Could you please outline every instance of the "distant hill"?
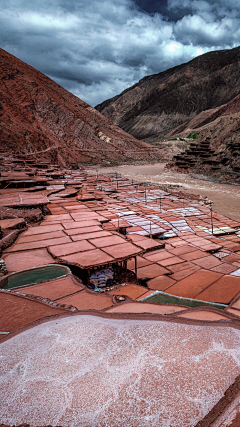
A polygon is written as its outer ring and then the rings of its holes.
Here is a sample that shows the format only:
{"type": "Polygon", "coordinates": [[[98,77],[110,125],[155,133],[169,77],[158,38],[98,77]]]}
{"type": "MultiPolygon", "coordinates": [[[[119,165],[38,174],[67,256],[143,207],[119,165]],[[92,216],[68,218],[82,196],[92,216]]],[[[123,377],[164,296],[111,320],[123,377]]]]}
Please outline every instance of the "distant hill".
{"type": "Polygon", "coordinates": [[[119,128],[110,120],[43,74],[0,48],[0,129],[0,146],[2,152],[25,155],[30,159],[49,160],[53,163],[64,167],[69,166],[77,167],[82,164],[109,164],[142,161],[146,162],[160,158],[159,150],[152,147],[147,144],[132,137],[119,128]]]}
{"type": "Polygon", "coordinates": [[[174,155],[170,164],[173,168],[178,170],[184,169],[193,172],[207,175],[211,175],[222,179],[234,181],[240,183],[240,95],[238,95],[226,104],[219,107],[201,112],[191,120],[170,132],[168,137],[173,139],[176,137],[183,139],[189,136],[197,138],[193,141],[189,141],[185,143],[185,151],[181,154],[174,155]]]}
{"type": "Polygon", "coordinates": [[[185,64],[173,68],[161,73],[146,77],[119,95],[96,106],[97,110],[114,121],[121,128],[135,137],[161,147],[165,154],[165,159],[170,160],[170,166],[178,170],[194,172],[240,182],[240,46],[234,49],[211,52],[198,57],[185,64]],[[193,137],[198,138],[191,144],[187,137],[193,137]]]}
{"type": "MultiPolygon", "coordinates": [[[[127,89],[119,95],[96,106],[97,110],[115,122],[121,128],[136,138],[149,142],[161,141],[175,129],[185,125],[205,110],[216,109],[224,104],[227,104],[240,94],[240,47],[232,49],[210,52],[200,56],[186,63],[157,74],[145,77],[133,86],[127,89]]],[[[215,118],[209,116],[207,120],[211,121],[215,118]]],[[[222,115],[219,110],[216,115],[222,115]]]]}

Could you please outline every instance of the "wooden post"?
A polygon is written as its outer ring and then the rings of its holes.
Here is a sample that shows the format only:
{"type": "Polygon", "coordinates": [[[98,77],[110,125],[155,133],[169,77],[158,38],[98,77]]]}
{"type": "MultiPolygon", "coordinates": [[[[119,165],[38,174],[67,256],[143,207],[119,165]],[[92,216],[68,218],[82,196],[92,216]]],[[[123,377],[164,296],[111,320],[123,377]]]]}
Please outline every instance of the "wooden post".
{"type": "Polygon", "coordinates": [[[90,286],[90,269],[88,269],[88,286],[90,286]]]}
{"type": "Polygon", "coordinates": [[[118,173],[116,171],[116,186],[118,190],[118,173]]]}
{"type": "Polygon", "coordinates": [[[136,280],[137,278],[137,257],[136,256],[134,257],[135,263],[135,270],[136,280]]]}
{"type": "Polygon", "coordinates": [[[213,226],[212,211],[212,203],[209,207],[210,209],[210,214],[211,222],[211,226],[212,236],[213,234],[213,226]]]}
{"type": "Polygon", "coordinates": [[[161,195],[160,197],[160,214],[162,210],[161,207],[161,195]]]}

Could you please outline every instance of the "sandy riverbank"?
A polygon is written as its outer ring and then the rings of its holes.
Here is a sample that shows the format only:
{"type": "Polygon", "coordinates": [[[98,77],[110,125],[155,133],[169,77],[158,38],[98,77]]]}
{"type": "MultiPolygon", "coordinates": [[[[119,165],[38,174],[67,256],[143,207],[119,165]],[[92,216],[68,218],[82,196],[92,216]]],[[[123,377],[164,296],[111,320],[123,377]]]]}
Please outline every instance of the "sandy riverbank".
{"type": "MultiPolygon", "coordinates": [[[[131,165],[125,165],[113,167],[108,167],[98,168],[99,172],[104,174],[115,172],[115,171],[128,178],[137,180],[141,182],[146,181],[159,184],[180,185],[180,189],[185,192],[199,195],[206,196],[214,202],[213,208],[215,212],[219,213],[237,221],[240,221],[240,186],[236,185],[215,183],[207,180],[192,178],[190,175],[178,173],[171,170],[165,170],[165,163],[158,163],[154,164],[140,165],[135,166],[131,165]]],[[[94,171],[91,168],[91,173],[94,171]]]]}

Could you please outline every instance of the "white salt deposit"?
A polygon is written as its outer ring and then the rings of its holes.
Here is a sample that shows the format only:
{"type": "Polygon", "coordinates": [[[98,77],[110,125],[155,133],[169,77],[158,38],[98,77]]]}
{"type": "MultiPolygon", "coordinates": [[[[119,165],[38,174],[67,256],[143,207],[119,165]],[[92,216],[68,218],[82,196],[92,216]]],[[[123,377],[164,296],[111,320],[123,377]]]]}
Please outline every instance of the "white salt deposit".
{"type": "Polygon", "coordinates": [[[240,372],[240,331],[227,327],[186,325],[161,321],[120,320],[106,319],[88,315],[79,315],[50,321],[28,330],[1,344],[0,369],[0,419],[2,423],[13,424],[28,423],[32,426],[47,425],[70,427],[192,427],[207,414],[223,395],[226,390],[240,372]]]}

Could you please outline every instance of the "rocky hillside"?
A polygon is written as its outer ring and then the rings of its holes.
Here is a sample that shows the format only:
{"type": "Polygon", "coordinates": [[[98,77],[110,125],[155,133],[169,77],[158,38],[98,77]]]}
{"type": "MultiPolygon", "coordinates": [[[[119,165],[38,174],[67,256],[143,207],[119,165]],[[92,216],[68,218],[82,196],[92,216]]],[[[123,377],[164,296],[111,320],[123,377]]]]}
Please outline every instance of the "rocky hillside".
{"type": "Polygon", "coordinates": [[[160,73],[146,77],[119,95],[96,106],[97,110],[112,120],[124,130],[135,137],[148,142],[161,141],[175,129],[178,128],[178,132],[190,127],[188,123],[196,118],[200,127],[211,122],[223,114],[226,115],[230,114],[235,102],[235,110],[240,111],[238,108],[239,102],[237,98],[240,92],[240,46],[234,49],[211,52],[198,57],[189,62],[160,73]],[[212,110],[203,115],[198,115],[207,110],[212,110]]]}
{"type": "Polygon", "coordinates": [[[109,164],[125,162],[149,161],[161,158],[160,150],[155,149],[147,144],[132,137],[119,128],[109,119],[105,117],[93,108],[63,88],[40,72],[1,49],[0,50],[0,124],[1,128],[0,139],[1,152],[25,155],[30,159],[47,160],[64,167],[69,166],[77,167],[82,164],[109,164]]]}
{"type": "Polygon", "coordinates": [[[240,182],[240,94],[228,103],[217,108],[204,111],[199,114],[193,119],[177,128],[168,135],[168,137],[174,139],[175,137],[185,139],[185,150],[180,154],[175,155],[170,163],[171,167],[178,170],[194,172],[214,176],[218,178],[240,182]],[[190,135],[198,138],[193,141],[186,139],[190,135]]]}

